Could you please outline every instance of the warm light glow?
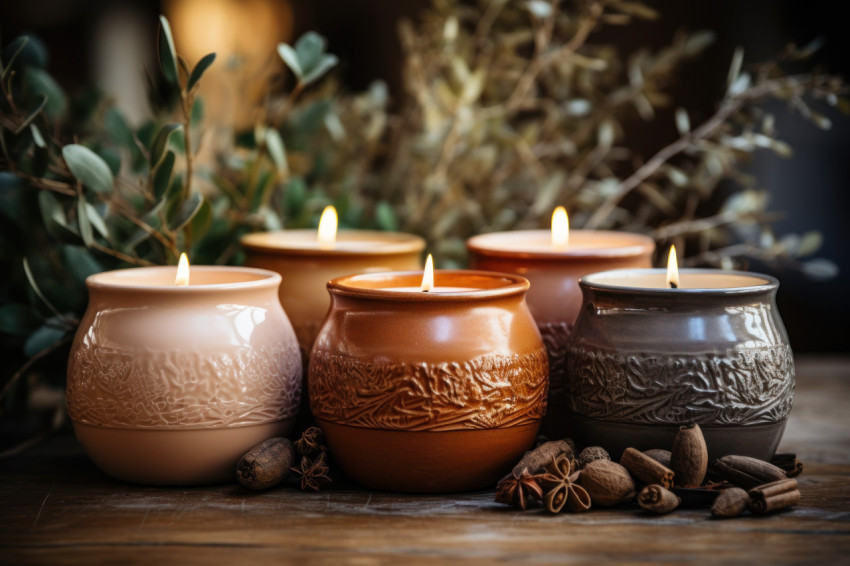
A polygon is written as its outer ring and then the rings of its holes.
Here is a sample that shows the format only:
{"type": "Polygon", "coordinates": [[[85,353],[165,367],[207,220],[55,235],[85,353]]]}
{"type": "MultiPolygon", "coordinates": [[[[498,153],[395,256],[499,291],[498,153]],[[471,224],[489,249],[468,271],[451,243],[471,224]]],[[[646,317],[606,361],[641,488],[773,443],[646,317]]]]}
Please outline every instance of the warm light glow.
{"type": "Polygon", "coordinates": [[[567,247],[569,240],[569,227],[568,216],[566,210],[563,206],[559,206],[553,212],[551,224],[551,242],[553,247],[560,248],[567,247]]]}
{"type": "Polygon", "coordinates": [[[338,218],[336,210],[333,206],[327,206],[324,210],[321,216],[318,229],[318,241],[321,247],[333,247],[335,243],[336,239],[338,224],[338,218]]]}
{"type": "Polygon", "coordinates": [[[175,279],[175,285],[180,286],[185,286],[189,285],[189,262],[186,253],[182,253],[180,257],[177,269],[177,273],[175,279]]]}
{"type": "Polygon", "coordinates": [[[675,246],[671,246],[668,258],[667,273],[667,284],[672,288],[678,288],[680,284],[677,260],[675,246]]]}
{"type": "Polygon", "coordinates": [[[428,292],[434,290],[434,276],[433,259],[430,253],[427,258],[424,272],[420,289],[423,292],[428,292]]]}

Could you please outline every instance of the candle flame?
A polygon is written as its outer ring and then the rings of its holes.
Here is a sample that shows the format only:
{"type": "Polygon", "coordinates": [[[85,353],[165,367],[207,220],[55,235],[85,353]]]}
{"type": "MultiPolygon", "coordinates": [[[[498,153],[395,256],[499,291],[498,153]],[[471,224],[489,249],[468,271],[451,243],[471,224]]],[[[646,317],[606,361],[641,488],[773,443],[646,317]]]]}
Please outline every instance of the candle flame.
{"type": "Polygon", "coordinates": [[[672,288],[678,288],[680,285],[679,274],[675,246],[671,245],[668,258],[667,273],[667,284],[672,288]]]}
{"type": "Polygon", "coordinates": [[[434,290],[434,274],[433,259],[430,253],[427,258],[420,289],[423,292],[428,292],[434,290]]]}
{"type": "Polygon", "coordinates": [[[179,259],[175,281],[175,285],[180,286],[189,286],[189,262],[186,253],[182,253],[179,259]]]}
{"type": "Polygon", "coordinates": [[[564,248],[568,245],[569,239],[569,227],[568,216],[566,210],[563,206],[558,206],[553,213],[551,223],[551,242],[553,247],[558,248],[564,248]]]}
{"type": "Polygon", "coordinates": [[[321,247],[333,247],[336,240],[338,224],[338,218],[336,210],[333,206],[327,206],[324,210],[321,216],[318,229],[318,241],[321,247]]]}

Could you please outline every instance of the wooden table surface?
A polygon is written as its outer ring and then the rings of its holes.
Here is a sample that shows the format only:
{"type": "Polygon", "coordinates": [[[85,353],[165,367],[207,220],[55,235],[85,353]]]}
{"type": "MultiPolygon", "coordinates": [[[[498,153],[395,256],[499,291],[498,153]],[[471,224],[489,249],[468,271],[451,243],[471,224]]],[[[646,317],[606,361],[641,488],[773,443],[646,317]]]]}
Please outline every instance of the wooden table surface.
{"type": "Polygon", "coordinates": [[[0,564],[200,563],[207,564],[296,563],[376,565],[465,562],[474,563],[597,564],[604,560],[622,563],[829,564],[850,564],[850,356],[831,357],[798,357],[795,405],[780,450],[796,451],[806,468],[798,479],[803,498],[799,506],[774,515],[713,521],[706,509],[680,509],[670,515],[654,517],[630,507],[551,516],[538,509],[521,512],[493,502],[493,490],[450,496],[412,496],[366,491],[347,484],[319,493],[304,493],[290,487],[254,494],[235,484],[200,488],[162,488],[133,486],[110,479],[91,464],[70,433],[57,436],[17,456],[0,461],[0,564]]]}

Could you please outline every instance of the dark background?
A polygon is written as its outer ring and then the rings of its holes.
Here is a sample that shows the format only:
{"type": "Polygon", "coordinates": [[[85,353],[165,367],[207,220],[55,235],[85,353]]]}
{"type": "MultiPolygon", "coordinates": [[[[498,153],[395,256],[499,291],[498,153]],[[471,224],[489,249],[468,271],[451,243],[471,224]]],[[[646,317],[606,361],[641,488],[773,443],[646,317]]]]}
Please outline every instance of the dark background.
{"type": "MultiPolygon", "coordinates": [[[[787,213],[775,226],[778,235],[820,230],[825,240],[817,255],[831,260],[839,266],[839,276],[828,281],[812,281],[796,270],[754,265],[752,269],[773,274],[780,280],[779,308],[796,352],[846,352],[850,331],[850,268],[847,181],[850,177],[850,118],[831,113],[833,129],[825,132],[776,106],[779,137],[792,144],[794,156],[787,160],[761,151],[749,170],[771,194],[771,209],[787,213]]],[[[637,46],[661,47],[669,43],[676,30],[711,29],[718,39],[703,57],[680,72],[673,93],[679,105],[688,108],[694,121],[709,113],[721,95],[729,62],[736,46],[743,46],[746,60],[758,61],[772,57],[790,41],[801,45],[823,36],[825,43],[815,60],[829,71],[847,77],[849,40],[844,19],[839,14],[843,3],[826,0],[801,1],[778,0],[658,0],[646,2],[661,12],[660,21],[604,31],[605,39],[618,44],[626,51],[637,46]]],[[[400,51],[396,38],[396,23],[401,16],[415,19],[429,1],[363,0],[278,0],[290,7],[289,37],[278,38],[289,42],[311,28],[329,38],[329,50],[339,56],[342,83],[353,90],[361,90],[377,77],[386,81],[395,100],[403,96],[400,85],[400,51]]],[[[0,11],[0,31],[4,45],[21,32],[33,32],[44,41],[51,55],[50,72],[70,94],[93,81],[92,62],[98,48],[94,39],[99,20],[105,11],[125,7],[137,14],[142,36],[150,39],[150,53],[154,53],[158,14],[164,10],[160,2],[140,0],[28,0],[24,2],[5,2],[0,11]]],[[[648,128],[645,134],[646,155],[664,143],[658,128],[648,128]]]]}

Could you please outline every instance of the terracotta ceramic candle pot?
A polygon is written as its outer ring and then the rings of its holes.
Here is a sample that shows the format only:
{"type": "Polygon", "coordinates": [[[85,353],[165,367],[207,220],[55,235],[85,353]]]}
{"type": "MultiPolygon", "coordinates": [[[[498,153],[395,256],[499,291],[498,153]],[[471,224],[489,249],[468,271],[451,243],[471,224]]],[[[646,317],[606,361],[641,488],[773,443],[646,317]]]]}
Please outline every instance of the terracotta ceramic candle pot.
{"type": "Polygon", "coordinates": [[[555,438],[571,435],[564,413],[558,409],[564,404],[564,360],[567,338],[581,306],[581,292],[578,285],[579,277],[594,272],[622,268],[650,268],[655,245],[654,241],[646,236],[622,232],[570,230],[568,244],[558,245],[552,243],[552,233],[547,230],[531,230],[483,234],[469,238],[467,245],[470,255],[470,268],[519,274],[528,279],[531,285],[527,297],[530,310],[537,323],[548,352],[550,364],[550,377],[549,410],[543,422],[543,433],[555,438]]]}
{"type": "Polygon", "coordinates": [[[438,271],[433,291],[419,291],[422,271],[355,275],[334,279],[327,284],[332,304],[311,353],[309,376],[310,407],[317,422],[324,430],[331,455],[348,476],[366,487],[403,492],[455,492],[493,486],[534,442],[545,406],[548,370],[544,346],[525,302],[528,281],[516,275],[469,271],[438,271]]]}
{"type": "Polygon", "coordinates": [[[619,455],[629,445],[639,449],[669,448],[679,424],[698,422],[706,438],[710,460],[729,454],[747,455],[767,460],[773,455],[782,435],[792,404],[795,381],[793,355],[775,304],[778,281],[766,275],[730,271],[682,269],[679,288],[669,288],[662,269],[612,271],[587,275],[580,280],[584,302],[567,347],[567,405],[574,417],[578,442],[606,447],[612,455],[619,455]]]}
{"type": "Polygon", "coordinates": [[[269,269],[281,274],[284,280],[280,288],[280,300],[293,325],[304,354],[309,354],[316,335],[329,307],[330,302],[325,285],[331,279],[345,275],[367,272],[422,269],[421,255],[425,245],[424,239],[410,234],[374,231],[340,231],[334,243],[324,244],[317,241],[317,230],[286,230],[282,231],[248,234],[240,240],[246,252],[245,265],[255,267],[269,269]]]}
{"type": "Polygon", "coordinates": [[[88,278],[89,304],[74,341],[68,366],[67,407],[79,442],[97,466],[114,477],[135,483],[179,485],[216,483],[234,480],[236,461],[253,446],[271,437],[290,433],[301,397],[302,364],[294,332],[278,300],[279,274],[270,271],[247,268],[192,266],[190,285],[175,285],[175,267],[134,268],[101,273],[88,278]]]}

